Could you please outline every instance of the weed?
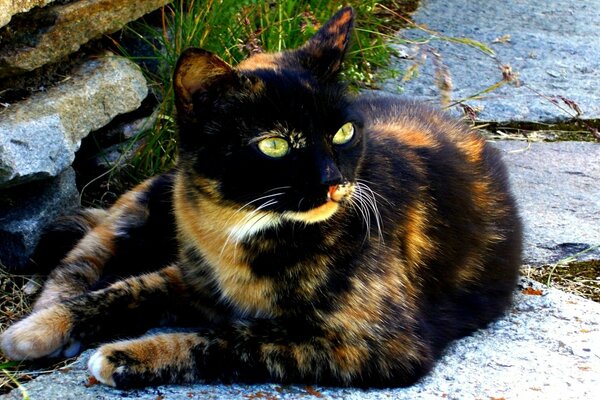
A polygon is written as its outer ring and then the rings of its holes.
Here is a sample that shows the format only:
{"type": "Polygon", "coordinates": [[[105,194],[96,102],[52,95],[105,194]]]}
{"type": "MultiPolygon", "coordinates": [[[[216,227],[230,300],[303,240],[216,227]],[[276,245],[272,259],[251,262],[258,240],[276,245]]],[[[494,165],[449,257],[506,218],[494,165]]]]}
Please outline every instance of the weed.
{"type": "Polygon", "coordinates": [[[523,273],[529,278],[539,281],[550,287],[554,286],[561,290],[581,296],[600,303],[600,260],[582,261],[578,259],[585,254],[600,248],[600,244],[597,244],[562,259],[553,264],[535,268],[529,267],[524,269],[523,273]]]}
{"type": "MultiPolygon", "coordinates": [[[[10,274],[4,271],[0,264],[0,332],[30,310],[31,303],[30,298],[22,288],[30,282],[29,278],[10,274]]],[[[20,363],[6,360],[0,353],[0,393],[4,392],[16,387],[21,388],[17,372],[20,366],[20,363]]],[[[26,393],[22,391],[23,398],[27,398],[26,393]]]]}

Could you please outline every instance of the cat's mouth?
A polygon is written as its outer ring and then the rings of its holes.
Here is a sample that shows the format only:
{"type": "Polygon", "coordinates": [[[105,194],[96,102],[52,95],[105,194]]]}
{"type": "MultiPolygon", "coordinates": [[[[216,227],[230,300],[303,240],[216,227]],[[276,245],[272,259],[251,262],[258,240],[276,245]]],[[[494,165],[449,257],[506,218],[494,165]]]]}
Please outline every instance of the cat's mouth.
{"type": "Polygon", "coordinates": [[[324,202],[312,208],[305,211],[286,212],[283,217],[296,221],[304,222],[309,224],[323,221],[333,216],[339,209],[341,203],[351,195],[354,189],[354,185],[348,182],[337,185],[333,185],[328,188],[326,197],[324,202]]]}

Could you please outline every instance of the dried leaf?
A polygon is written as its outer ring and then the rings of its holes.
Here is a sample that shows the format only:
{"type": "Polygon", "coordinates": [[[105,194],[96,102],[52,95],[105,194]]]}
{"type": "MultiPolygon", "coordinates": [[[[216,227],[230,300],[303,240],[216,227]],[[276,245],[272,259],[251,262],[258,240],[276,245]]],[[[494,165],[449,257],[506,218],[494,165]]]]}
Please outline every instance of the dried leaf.
{"type": "Polygon", "coordinates": [[[511,36],[510,34],[506,34],[492,40],[492,43],[506,43],[511,41],[511,36]]]}
{"type": "Polygon", "coordinates": [[[473,122],[475,122],[477,118],[478,113],[477,110],[470,106],[464,103],[459,103],[461,104],[458,104],[461,108],[466,118],[473,122]]]}
{"type": "Polygon", "coordinates": [[[85,385],[85,387],[91,387],[96,385],[100,383],[94,376],[89,376],[87,381],[85,385]]]}
{"type": "Polygon", "coordinates": [[[576,102],[563,96],[560,95],[555,97],[561,100],[570,108],[576,112],[576,117],[580,117],[583,113],[581,109],[576,102]]]}
{"type": "Polygon", "coordinates": [[[540,296],[543,294],[542,290],[534,289],[532,287],[528,287],[524,289],[523,288],[522,293],[526,295],[531,295],[540,296]]]}
{"type": "Polygon", "coordinates": [[[508,82],[514,84],[515,86],[519,86],[520,82],[518,78],[518,74],[513,71],[511,66],[507,64],[504,64],[500,66],[504,82],[508,82]]]}
{"type": "Polygon", "coordinates": [[[320,398],[324,397],[323,396],[323,394],[314,389],[311,385],[305,387],[306,392],[313,396],[320,398]]]}

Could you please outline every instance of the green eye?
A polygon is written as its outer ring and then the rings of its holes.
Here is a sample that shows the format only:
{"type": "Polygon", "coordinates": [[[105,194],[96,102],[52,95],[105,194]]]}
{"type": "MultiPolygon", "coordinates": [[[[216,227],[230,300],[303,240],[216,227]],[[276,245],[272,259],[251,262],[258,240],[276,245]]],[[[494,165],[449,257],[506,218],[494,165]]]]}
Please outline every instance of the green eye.
{"type": "Polygon", "coordinates": [[[348,122],[343,125],[336,133],[333,138],[333,143],[337,145],[342,145],[347,143],[353,138],[354,134],[354,128],[352,123],[348,122]]]}
{"type": "Polygon", "coordinates": [[[270,137],[262,140],[258,142],[258,147],[261,152],[270,157],[276,158],[280,158],[284,156],[288,153],[289,149],[289,143],[285,139],[278,137],[270,137]]]}

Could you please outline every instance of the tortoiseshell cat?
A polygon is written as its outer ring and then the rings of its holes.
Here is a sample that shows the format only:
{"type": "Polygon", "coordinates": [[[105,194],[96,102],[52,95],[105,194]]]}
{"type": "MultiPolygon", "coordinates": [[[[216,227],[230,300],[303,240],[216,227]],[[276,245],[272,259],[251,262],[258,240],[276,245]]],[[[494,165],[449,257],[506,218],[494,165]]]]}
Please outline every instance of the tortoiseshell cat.
{"type": "Polygon", "coordinates": [[[84,344],[137,335],[157,325],[179,326],[183,329],[102,345],[90,359],[89,370],[100,382],[119,387],[194,381],[275,381],[364,386],[402,386],[412,384],[430,370],[449,342],[470,333],[500,316],[510,303],[520,261],[521,226],[499,154],[472,130],[430,108],[393,97],[349,97],[337,77],[348,42],[353,19],[352,8],[343,8],[301,48],[280,53],[254,55],[233,68],[209,52],[191,48],[181,55],[174,76],[177,100],[180,153],[176,170],[146,181],[124,195],[109,211],[89,210],[56,226],[54,243],[61,247],[61,236],[81,238],[50,275],[31,315],[7,329],[1,336],[2,351],[12,359],[32,359],[53,355],[75,355],[84,344]]]}

